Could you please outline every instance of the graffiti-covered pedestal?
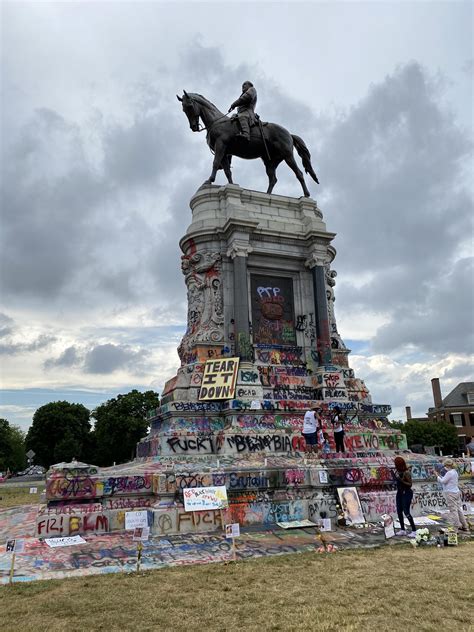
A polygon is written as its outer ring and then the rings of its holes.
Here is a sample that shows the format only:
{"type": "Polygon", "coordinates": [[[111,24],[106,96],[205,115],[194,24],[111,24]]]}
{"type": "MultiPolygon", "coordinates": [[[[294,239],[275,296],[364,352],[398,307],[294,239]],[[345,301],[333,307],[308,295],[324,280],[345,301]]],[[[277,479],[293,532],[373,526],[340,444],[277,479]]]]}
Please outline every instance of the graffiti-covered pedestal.
{"type": "MultiPolygon", "coordinates": [[[[151,433],[138,444],[136,461],[105,470],[79,464],[62,464],[48,472],[47,505],[39,511],[37,532],[40,537],[77,533],[123,531],[125,511],[147,508],[154,535],[212,531],[221,527],[221,521],[268,525],[283,521],[336,519],[337,487],[357,487],[366,521],[378,520],[383,513],[395,513],[393,455],[402,451],[413,468],[415,484],[414,515],[426,511],[426,502],[434,509],[445,504],[436,483],[435,458],[408,453],[405,436],[386,422],[390,406],[373,403],[368,388],[349,366],[349,352],[338,332],[334,308],[335,271],[331,268],[336,252],[331,243],[335,235],[327,231],[320,209],[313,200],[264,194],[229,185],[222,187],[210,186],[200,189],[191,200],[192,222],[180,242],[188,302],[187,329],[178,349],[180,364],[177,374],[165,384],[160,407],[150,415],[151,433]],[[306,457],[302,435],[303,412],[318,404],[332,451],[323,458],[306,457]],[[183,488],[223,485],[227,488],[229,507],[227,511],[184,512],[183,488]],[[330,414],[337,405],[346,415],[345,454],[336,454],[330,414]]],[[[464,479],[470,478],[470,461],[458,460],[457,467],[464,479]]],[[[464,480],[467,495],[472,492],[468,482],[464,480]]]]}
{"type": "Polygon", "coordinates": [[[160,408],[151,419],[151,434],[138,445],[138,457],[219,454],[240,454],[260,452],[287,453],[302,450],[301,424],[303,412],[318,402],[327,414],[336,406],[348,412],[353,426],[347,437],[349,449],[400,449],[406,447],[403,436],[389,429],[386,422],[390,406],[373,404],[368,389],[349,366],[347,350],[338,332],[334,310],[335,271],[330,268],[336,252],[331,244],[334,234],[327,231],[321,212],[313,200],[264,194],[229,185],[224,187],[210,186],[199,190],[191,200],[192,222],[180,243],[183,252],[182,267],[188,294],[187,330],[178,349],[181,365],[176,375],[165,384],[160,408]],[[203,373],[206,361],[214,360],[217,372],[228,369],[229,362],[236,358],[240,361],[233,395],[210,382],[206,387],[208,398],[202,399],[203,373]]]}

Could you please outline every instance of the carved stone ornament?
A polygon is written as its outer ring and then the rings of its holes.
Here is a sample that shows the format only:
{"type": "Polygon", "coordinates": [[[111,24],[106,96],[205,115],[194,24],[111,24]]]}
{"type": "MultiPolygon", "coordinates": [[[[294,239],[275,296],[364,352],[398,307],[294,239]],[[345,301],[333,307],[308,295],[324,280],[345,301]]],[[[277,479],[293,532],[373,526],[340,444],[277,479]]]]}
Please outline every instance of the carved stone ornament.
{"type": "Polygon", "coordinates": [[[330,269],[330,265],[326,264],[325,269],[326,291],[328,311],[328,316],[331,340],[331,345],[333,349],[347,349],[337,329],[337,324],[336,322],[334,305],[335,299],[335,294],[334,289],[336,282],[337,271],[330,269]]]}
{"type": "Polygon", "coordinates": [[[189,363],[193,346],[197,343],[216,343],[224,341],[224,319],[222,281],[222,258],[219,252],[204,251],[183,256],[181,266],[187,288],[188,311],[187,316],[187,330],[178,348],[178,353],[182,364],[189,363]]]}
{"type": "Polygon", "coordinates": [[[227,252],[227,256],[233,259],[238,256],[247,257],[254,250],[249,244],[245,242],[233,241],[229,246],[227,252]]]}
{"type": "Polygon", "coordinates": [[[327,266],[330,262],[330,258],[326,251],[319,251],[313,250],[308,258],[305,262],[305,266],[310,269],[316,266],[327,266]]]}

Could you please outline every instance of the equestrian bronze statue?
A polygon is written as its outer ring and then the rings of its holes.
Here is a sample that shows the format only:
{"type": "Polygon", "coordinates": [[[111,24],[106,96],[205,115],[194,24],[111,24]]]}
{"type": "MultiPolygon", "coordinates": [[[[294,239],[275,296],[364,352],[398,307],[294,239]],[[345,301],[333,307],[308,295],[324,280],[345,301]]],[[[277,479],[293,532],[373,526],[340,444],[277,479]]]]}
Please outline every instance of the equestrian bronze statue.
{"type": "MultiPolygon", "coordinates": [[[[245,159],[262,159],[269,181],[267,193],[271,193],[277,181],[276,170],[279,164],[284,160],[292,170],[301,184],[305,197],[310,196],[304,177],[293,156],[294,147],[301,158],[305,171],[319,184],[318,178],[311,165],[311,155],[303,140],[299,136],[290,134],[285,128],[273,123],[262,123],[255,114],[255,123],[247,130],[244,123],[244,130],[239,119],[244,112],[240,110],[238,116],[230,117],[224,114],[213,104],[200,94],[183,92],[183,97],[177,96],[189,121],[192,132],[207,130],[207,142],[214,155],[212,171],[209,179],[203,184],[212,184],[219,169],[223,169],[229,183],[233,183],[231,171],[231,157],[235,156],[245,159]],[[200,118],[205,126],[200,128],[200,118]]],[[[239,99],[233,103],[230,109],[244,107],[248,108],[249,99],[244,96],[250,86],[250,94],[253,98],[253,85],[246,81],[243,86],[243,93],[239,99]]]]}

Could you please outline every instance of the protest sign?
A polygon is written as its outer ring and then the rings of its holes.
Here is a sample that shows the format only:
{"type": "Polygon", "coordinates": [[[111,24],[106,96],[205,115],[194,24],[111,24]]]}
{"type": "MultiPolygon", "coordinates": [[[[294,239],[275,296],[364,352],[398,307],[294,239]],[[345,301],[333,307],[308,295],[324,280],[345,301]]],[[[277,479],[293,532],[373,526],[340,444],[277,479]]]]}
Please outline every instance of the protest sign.
{"type": "Polygon", "coordinates": [[[138,527],[148,527],[148,513],[145,509],[144,511],[131,511],[125,513],[125,530],[133,530],[138,527]]]}
{"type": "Polygon", "coordinates": [[[232,399],[234,394],[240,358],[223,358],[219,360],[208,360],[205,365],[200,389],[199,400],[209,400],[232,399]]]}
{"type": "Polygon", "coordinates": [[[11,584],[13,580],[16,554],[24,552],[24,539],[11,539],[6,542],[6,553],[12,553],[12,557],[11,562],[9,577],[9,583],[11,584]]]}
{"type": "Polygon", "coordinates": [[[234,524],[229,524],[225,526],[225,535],[226,539],[232,539],[240,536],[240,524],[238,523],[232,523],[234,524]]]}
{"type": "Polygon", "coordinates": [[[332,531],[331,520],[330,518],[323,518],[322,521],[321,531],[332,531]]]}
{"type": "Polygon", "coordinates": [[[52,548],[68,546],[76,545],[86,543],[86,540],[79,535],[74,536],[44,539],[44,540],[48,546],[52,548]]]}
{"type": "Polygon", "coordinates": [[[146,541],[149,539],[149,535],[150,531],[149,527],[136,527],[134,530],[133,537],[133,541],[146,541]]]}
{"type": "Polygon", "coordinates": [[[24,540],[22,539],[11,539],[6,542],[6,552],[9,553],[22,553],[24,550],[24,540]]]}
{"type": "Polygon", "coordinates": [[[218,486],[214,487],[186,488],[183,491],[185,511],[196,511],[217,510],[221,510],[228,507],[227,491],[225,486],[218,486]]]}
{"type": "Polygon", "coordinates": [[[394,521],[392,517],[388,514],[384,514],[381,516],[383,521],[384,531],[386,539],[388,539],[395,536],[394,521]]]}
{"type": "Polygon", "coordinates": [[[300,528],[309,527],[313,527],[317,526],[315,523],[307,519],[302,519],[304,520],[284,521],[275,523],[280,527],[284,529],[300,528]]]}
{"type": "Polygon", "coordinates": [[[328,483],[328,475],[326,470],[320,470],[319,473],[319,479],[320,483],[328,483]]]}

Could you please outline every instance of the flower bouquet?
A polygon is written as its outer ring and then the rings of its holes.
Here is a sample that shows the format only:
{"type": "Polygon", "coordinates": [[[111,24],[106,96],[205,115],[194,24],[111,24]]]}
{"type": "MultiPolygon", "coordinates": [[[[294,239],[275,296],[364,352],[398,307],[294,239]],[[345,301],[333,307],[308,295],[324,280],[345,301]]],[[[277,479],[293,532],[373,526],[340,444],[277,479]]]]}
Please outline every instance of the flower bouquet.
{"type": "Polygon", "coordinates": [[[414,539],[410,541],[414,547],[420,546],[424,546],[436,543],[436,540],[432,538],[430,532],[428,528],[422,528],[416,530],[416,534],[414,539]]]}

